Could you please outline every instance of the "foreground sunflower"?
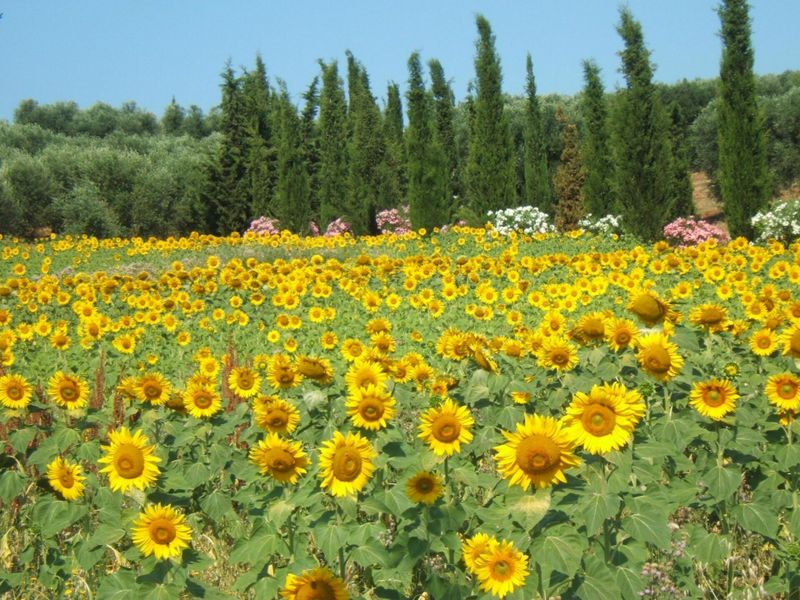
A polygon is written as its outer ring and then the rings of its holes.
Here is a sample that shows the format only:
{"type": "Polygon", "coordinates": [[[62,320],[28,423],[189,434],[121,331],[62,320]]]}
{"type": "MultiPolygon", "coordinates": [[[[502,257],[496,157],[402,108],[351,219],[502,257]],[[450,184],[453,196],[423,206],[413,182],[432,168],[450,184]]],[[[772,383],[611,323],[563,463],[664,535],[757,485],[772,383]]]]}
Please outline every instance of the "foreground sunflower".
{"type": "Polygon", "coordinates": [[[606,322],[605,336],[608,343],[613,351],[619,352],[629,347],[635,347],[638,341],[639,332],[635,323],[629,319],[617,318],[613,318],[606,322]]]}
{"type": "Polygon", "coordinates": [[[667,319],[673,319],[675,315],[672,311],[670,303],[663,299],[653,291],[645,290],[640,290],[639,292],[632,295],[626,308],[634,313],[640,320],[649,326],[653,326],[667,319]]]}
{"type": "Polygon", "coordinates": [[[134,522],[134,528],[132,536],[133,541],[145,557],[153,555],[160,560],[180,556],[184,548],[188,547],[191,537],[191,528],[185,522],[185,516],[170,505],[163,505],[159,503],[147,505],[134,522]]]}
{"type": "Polygon", "coordinates": [[[302,572],[299,576],[292,574],[288,574],[284,587],[280,592],[285,600],[349,600],[349,595],[342,580],[336,577],[326,568],[317,568],[312,570],[302,572]]]}
{"type": "Polygon", "coordinates": [[[407,481],[406,488],[407,494],[412,501],[429,505],[433,504],[437,499],[441,497],[444,491],[441,478],[436,474],[426,471],[420,471],[407,481]]]}
{"type": "Polygon", "coordinates": [[[749,344],[752,352],[758,356],[765,357],[769,356],[778,348],[778,337],[776,333],[769,329],[765,328],[757,331],[751,336],[749,344]]]}
{"type": "Polygon", "coordinates": [[[439,456],[449,456],[460,451],[462,444],[467,444],[472,440],[473,436],[471,429],[474,424],[474,420],[466,407],[457,405],[452,400],[448,398],[438,407],[431,408],[424,412],[420,418],[419,433],[418,437],[426,442],[432,451],[439,456]]]}
{"type": "Polygon", "coordinates": [[[220,411],[222,404],[220,394],[214,389],[210,387],[198,385],[193,385],[188,387],[182,396],[182,404],[186,411],[193,417],[198,419],[210,417],[220,411]]]}
{"type": "Polygon", "coordinates": [[[345,379],[349,393],[352,393],[367,385],[382,386],[386,383],[388,377],[379,364],[372,361],[360,359],[356,359],[346,374],[345,379]]]}
{"type": "Polygon", "coordinates": [[[62,496],[66,500],[74,500],[78,498],[83,494],[85,477],[82,468],[79,464],[71,462],[60,457],[58,457],[47,465],[47,476],[50,486],[62,496]]]}
{"type": "Polygon", "coordinates": [[[493,541],[485,553],[481,555],[477,562],[476,574],[482,590],[486,591],[497,597],[502,598],[512,592],[517,588],[524,586],[525,580],[528,574],[528,557],[517,549],[512,542],[504,540],[500,542],[493,541]]]}
{"type": "Polygon", "coordinates": [[[108,474],[111,490],[125,492],[133,487],[143,490],[155,481],[160,473],[160,468],[156,465],[162,460],[154,455],[155,445],[149,445],[149,439],[139,430],[132,435],[128,429],[123,426],[118,430],[109,432],[110,445],[101,447],[106,454],[97,461],[107,465],[99,471],[108,474]]]}
{"type": "Polygon", "coordinates": [[[690,394],[690,403],[700,414],[715,420],[720,420],[729,413],[735,410],[737,400],[739,395],[733,385],[727,380],[713,379],[706,382],[700,382],[695,384],[690,394]]]}
{"type": "Polygon", "coordinates": [[[562,420],[562,426],[573,442],[593,454],[605,454],[623,447],[629,442],[633,430],[645,412],[645,405],[641,396],[636,390],[627,390],[623,385],[616,383],[606,383],[601,386],[594,385],[588,394],[581,392],[575,394],[562,420]]]}
{"type": "Polygon", "coordinates": [[[292,433],[296,428],[300,421],[300,414],[297,408],[291,403],[275,396],[261,396],[253,402],[254,420],[259,427],[267,431],[276,433],[287,434],[292,433]]]}
{"type": "Polygon", "coordinates": [[[227,382],[230,389],[236,396],[246,399],[255,396],[259,393],[261,380],[260,375],[253,369],[246,367],[236,367],[230,372],[227,382]]]}
{"type": "Polygon", "coordinates": [[[322,488],[330,491],[332,495],[342,497],[355,495],[362,490],[370,478],[375,468],[372,459],[376,458],[376,453],[368,440],[357,433],[344,435],[337,431],[332,440],[325,441],[320,450],[319,463],[322,488]]]}
{"type": "Polygon", "coordinates": [[[560,422],[552,417],[528,414],[523,423],[518,423],[515,432],[502,431],[507,443],[495,447],[495,459],[503,477],[509,479],[509,485],[519,485],[526,490],[532,485],[543,488],[559,483],[566,483],[565,470],[578,465],[580,461],[572,452],[574,446],[569,433],[562,428],[560,422]]]}
{"type": "Polygon", "coordinates": [[[172,387],[169,381],[159,373],[153,372],[143,375],[138,381],[136,387],[136,394],[138,399],[143,402],[149,402],[154,405],[165,405],[171,396],[172,387]]]}
{"type": "Polygon", "coordinates": [[[68,374],[58,370],[51,378],[48,383],[48,394],[55,403],[70,410],[80,409],[86,405],[89,392],[89,388],[87,382],[78,376],[68,374]]]}
{"type": "Polygon", "coordinates": [[[639,339],[637,358],[643,369],[649,374],[664,382],[676,376],[683,365],[683,358],[679,355],[677,346],[669,341],[667,337],[660,333],[653,333],[639,339]]]}
{"type": "Polygon", "coordinates": [[[462,555],[468,571],[474,575],[477,575],[478,561],[488,550],[491,544],[495,540],[487,534],[483,533],[479,533],[466,540],[462,544],[462,555]]]}
{"type": "Polygon", "coordinates": [[[282,483],[295,484],[301,475],[305,474],[310,463],[308,457],[302,448],[302,443],[285,440],[275,433],[269,433],[266,438],[262,440],[250,450],[249,457],[259,467],[262,474],[270,476],[282,483]]]}
{"type": "Polygon", "coordinates": [[[389,421],[394,417],[396,401],[384,387],[369,384],[365,387],[359,388],[349,395],[346,404],[347,413],[355,427],[376,431],[387,426],[389,421]]]}
{"type": "Polygon", "coordinates": [[[537,353],[538,364],[542,367],[559,371],[571,371],[578,363],[578,356],[575,347],[565,339],[554,336],[545,338],[537,353]]]}
{"type": "Polygon", "coordinates": [[[800,410],[800,378],[793,374],[789,373],[781,373],[772,376],[769,378],[765,387],[765,392],[769,401],[783,411],[796,411],[800,410]]]}
{"type": "Polygon", "coordinates": [[[297,371],[306,378],[311,379],[322,385],[326,385],[332,382],[333,378],[333,368],[330,360],[325,358],[306,356],[298,356],[295,363],[297,371]]]}
{"type": "Polygon", "coordinates": [[[26,408],[31,400],[32,392],[32,388],[30,384],[23,376],[12,374],[0,375],[0,403],[7,408],[14,410],[18,410],[26,408]]]}

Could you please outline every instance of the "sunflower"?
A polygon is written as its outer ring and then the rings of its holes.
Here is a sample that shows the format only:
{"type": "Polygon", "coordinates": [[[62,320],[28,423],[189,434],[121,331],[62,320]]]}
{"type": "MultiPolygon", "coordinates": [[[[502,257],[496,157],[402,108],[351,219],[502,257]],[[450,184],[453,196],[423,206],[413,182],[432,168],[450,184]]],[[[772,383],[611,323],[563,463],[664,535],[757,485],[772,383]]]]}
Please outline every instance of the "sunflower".
{"type": "Polygon", "coordinates": [[[562,428],[561,423],[552,417],[528,414],[523,423],[518,424],[514,433],[502,431],[507,443],[495,447],[495,459],[502,475],[510,480],[510,485],[519,485],[526,490],[532,485],[544,488],[560,482],[566,482],[564,471],[579,464],[579,459],[572,453],[573,445],[570,434],[562,428]]]}
{"type": "Polygon", "coordinates": [[[672,320],[675,316],[671,309],[670,303],[664,300],[654,292],[641,290],[637,293],[632,295],[627,306],[628,310],[634,313],[641,321],[650,326],[652,326],[665,320],[672,320]]]}
{"type": "Polygon", "coordinates": [[[778,348],[778,338],[774,331],[765,327],[755,332],[750,339],[750,347],[753,353],[759,356],[766,357],[771,355],[778,348]]]}
{"type": "Polygon", "coordinates": [[[326,385],[332,382],[333,378],[333,368],[329,359],[309,356],[298,356],[295,363],[297,371],[305,377],[313,380],[322,385],[326,385]]]}
{"type": "Polygon", "coordinates": [[[276,354],[271,359],[267,372],[267,378],[272,388],[276,390],[281,389],[290,389],[300,384],[303,380],[303,375],[297,370],[289,357],[283,354],[276,354]]]}
{"type": "Polygon", "coordinates": [[[462,543],[462,555],[468,571],[474,575],[477,575],[478,562],[481,557],[488,551],[493,542],[496,543],[495,539],[484,533],[478,533],[462,543]]]}
{"type": "Polygon", "coordinates": [[[59,405],[69,409],[79,409],[86,405],[89,391],[87,382],[78,376],[66,374],[62,371],[59,371],[50,378],[48,385],[48,395],[59,405]]]}
{"type": "Polygon", "coordinates": [[[594,385],[588,394],[581,392],[575,394],[561,422],[562,428],[567,432],[573,443],[579,445],[592,454],[604,454],[621,448],[627,444],[631,437],[631,433],[645,412],[645,405],[640,394],[635,390],[628,391],[623,385],[616,383],[606,383],[601,386],[594,385]]]}
{"type": "Polygon", "coordinates": [[[235,395],[241,398],[249,398],[257,395],[260,390],[261,377],[255,370],[247,367],[238,367],[231,370],[227,382],[230,389],[235,395]]]}
{"type": "Polygon", "coordinates": [[[568,371],[573,369],[578,363],[578,357],[575,347],[565,339],[558,337],[552,336],[545,339],[537,353],[538,364],[544,368],[553,369],[560,371],[568,371]]]}
{"type": "Polygon", "coordinates": [[[582,316],[575,328],[571,332],[573,336],[583,344],[588,344],[595,341],[600,340],[604,337],[606,329],[606,323],[607,315],[602,312],[593,312],[582,316]]]}
{"type": "Polygon", "coordinates": [[[383,386],[386,382],[388,377],[379,364],[375,362],[360,359],[356,359],[346,374],[345,379],[349,392],[353,393],[359,389],[368,385],[379,386],[383,386]]]}
{"type": "Polygon", "coordinates": [[[683,360],[677,351],[677,346],[669,341],[667,337],[660,333],[655,333],[642,337],[639,341],[639,350],[637,357],[641,366],[646,372],[660,380],[665,382],[676,376],[683,365],[683,360]]]}
{"type": "Polygon", "coordinates": [[[441,497],[444,491],[441,478],[435,474],[424,470],[419,472],[409,479],[406,485],[406,490],[407,494],[412,501],[429,505],[433,504],[437,499],[441,497]]]}
{"type": "Polygon", "coordinates": [[[765,392],[770,402],[783,411],[796,411],[800,410],[800,378],[790,373],[781,373],[769,377],[765,388],[765,392]]]}
{"type": "Polygon", "coordinates": [[[783,346],[783,355],[790,355],[796,359],[800,359],[800,322],[795,322],[781,334],[779,341],[783,346]]]}
{"type": "Polygon", "coordinates": [[[326,568],[318,568],[302,572],[299,576],[288,574],[284,588],[280,592],[284,600],[349,600],[349,595],[342,580],[336,577],[326,568]]]}
{"type": "Polygon", "coordinates": [[[512,542],[504,541],[491,543],[486,552],[478,559],[476,573],[481,589],[490,593],[495,596],[502,598],[516,589],[523,586],[528,573],[528,557],[517,549],[512,542]]]}
{"type": "Polygon", "coordinates": [[[182,402],[183,406],[188,412],[192,416],[199,419],[212,416],[220,410],[222,405],[220,394],[212,387],[197,385],[190,385],[182,395],[182,402]]]}
{"type": "Polygon", "coordinates": [[[369,384],[365,387],[359,388],[348,396],[346,404],[347,413],[355,427],[376,431],[387,426],[388,422],[394,415],[396,401],[384,387],[369,384]]]}
{"type": "Polygon", "coordinates": [[[267,431],[275,433],[288,434],[293,432],[296,428],[300,421],[300,413],[294,404],[274,396],[260,396],[253,402],[254,421],[261,428],[267,431]]]}
{"type": "Polygon", "coordinates": [[[302,447],[302,443],[285,440],[275,433],[269,433],[266,438],[259,441],[258,445],[252,448],[249,454],[250,460],[260,467],[261,473],[272,477],[282,483],[295,484],[300,476],[306,473],[310,462],[302,447]]]}
{"type": "Polygon", "coordinates": [[[466,407],[456,405],[449,397],[438,407],[430,408],[421,415],[419,429],[419,438],[424,440],[435,454],[440,456],[444,455],[449,456],[460,451],[462,444],[468,444],[474,436],[470,430],[474,424],[474,420],[466,407]]]}
{"type": "Polygon", "coordinates": [[[374,470],[374,465],[372,461],[377,455],[369,441],[358,433],[344,435],[337,431],[332,439],[323,443],[319,458],[320,475],[323,489],[328,489],[332,495],[342,497],[355,495],[366,485],[374,470]]]}
{"type": "Polygon", "coordinates": [[[364,353],[365,349],[363,343],[359,340],[352,338],[348,338],[342,342],[341,349],[342,356],[349,362],[353,362],[364,353]]]}
{"type": "Polygon", "coordinates": [[[110,445],[101,447],[106,454],[97,461],[107,465],[99,471],[108,474],[111,490],[124,492],[133,487],[143,490],[149,485],[154,482],[160,473],[157,463],[162,460],[154,455],[155,445],[149,445],[149,439],[139,430],[132,435],[128,429],[123,426],[118,430],[109,432],[110,445]]]}
{"type": "Polygon", "coordinates": [[[606,323],[605,336],[608,343],[613,351],[618,352],[629,347],[635,347],[638,341],[639,332],[634,322],[628,319],[617,318],[613,318],[606,323]]]}
{"type": "Polygon", "coordinates": [[[739,395],[733,385],[727,380],[713,379],[706,382],[700,382],[695,384],[690,394],[690,404],[701,414],[715,420],[720,420],[735,409],[739,395]]]}
{"type": "Polygon", "coordinates": [[[79,464],[71,462],[60,457],[58,457],[47,465],[47,473],[48,481],[52,489],[56,490],[65,500],[74,500],[78,498],[83,494],[85,477],[82,468],[79,464]]]}
{"type": "Polygon", "coordinates": [[[172,387],[169,381],[163,375],[154,372],[145,374],[138,380],[136,389],[137,397],[140,401],[147,401],[154,405],[163,405],[169,400],[172,391],[172,387]]]}
{"type": "Polygon", "coordinates": [[[704,303],[694,308],[690,314],[689,319],[693,324],[698,325],[710,332],[717,332],[724,329],[728,318],[726,309],[718,304],[712,303],[704,303]]]}
{"type": "Polygon", "coordinates": [[[23,376],[12,374],[0,375],[0,403],[7,408],[15,410],[23,409],[27,407],[31,399],[32,393],[32,387],[23,376]]]}
{"type": "Polygon", "coordinates": [[[154,554],[157,560],[180,557],[183,550],[189,546],[192,532],[190,526],[186,524],[184,515],[170,505],[163,505],[159,503],[147,505],[135,521],[132,536],[133,541],[146,558],[154,554]]]}

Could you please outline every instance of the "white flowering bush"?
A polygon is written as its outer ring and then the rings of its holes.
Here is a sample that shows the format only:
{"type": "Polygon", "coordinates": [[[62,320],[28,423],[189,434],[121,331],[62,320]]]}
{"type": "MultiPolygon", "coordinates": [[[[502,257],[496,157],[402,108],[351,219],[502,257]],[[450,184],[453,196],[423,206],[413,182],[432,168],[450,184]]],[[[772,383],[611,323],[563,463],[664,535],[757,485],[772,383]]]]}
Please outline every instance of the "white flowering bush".
{"type": "Polygon", "coordinates": [[[578,227],[592,233],[604,235],[618,234],[622,232],[621,223],[622,216],[618,215],[613,215],[609,214],[599,218],[595,217],[589,212],[578,223],[578,227]]]}
{"type": "Polygon", "coordinates": [[[793,199],[773,206],[767,211],[756,213],[751,220],[751,224],[757,233],[757,242],[762,243],[773,239],[788,243],[800,237],[800,199],[793,199]]]}
{"type": "Polygon", "coordinates": [[[536,207],[528,206],[519,206],[521,207],[503,209],[496,211],[488,211],[487,216],[492,220],[495,230],[502,235],[507,235],[513,232],[519,232],[527,234],[555,232],[555,227],[550,221],[548,215],[540,210],[536,207]]]}

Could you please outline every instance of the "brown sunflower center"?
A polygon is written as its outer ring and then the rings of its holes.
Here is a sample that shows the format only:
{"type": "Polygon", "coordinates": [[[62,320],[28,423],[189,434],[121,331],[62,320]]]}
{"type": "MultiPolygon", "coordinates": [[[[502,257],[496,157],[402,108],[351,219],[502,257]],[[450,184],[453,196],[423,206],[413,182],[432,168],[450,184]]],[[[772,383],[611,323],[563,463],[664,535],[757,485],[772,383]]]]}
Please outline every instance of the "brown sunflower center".
{"type": "Polygon", "coordinates": [[[782,398],[788,400],[792,399],[796,396],[798,387],[795,383],[791,382],[783,382],[777,389],[778,395],[782,398]]]}
{"type": "Polygon", "coordinates": [[[196,407],[200,409],[206,409],[210,407],[213,403],[213,397],[211,393],[204,391],[194,394],[193,402],[196,407]]]}
{"type": "Polygon", "coordinates": [[[324,367],[320,364],[312,361],[304,361],[299,364],[298,368],[301,373],[307,377],[312,379],[316,379],[321,378],[325,376],[325,371],[324,367]]]}
{"type": "Polygon", "coordinates": [[[726,398],[724,393],[717,388],[711,388],[706,392],[705,397],[705,404],[712,407],[716,407],[720,406],[725,403],[726,398]]]}
{"type": "Polygon", "coordinates": [[[157,544],[162,545],[167,545],[173,541],[176,537],[177,533],[175,526],[169,519],[160,518],[152,521],[149,527],[149,532],[151,540],[157,544]]]}
{"type": "Polygon", "coordinates": [[[599,404],[592,404],[584,409],[581,420],[585,430],[595,436],[602,437],[610,434],[614,429],[616,420],[616,416],[615,412],[605,405],[599,404]]]}
{"type": "Polygon", "coordinates": [[[349,482],[355,480],[361,472],[362,468],[362,459],[360,454],[357,449],[348,447],[343,447],[336,450],[332,463],[332,470],[335,478],[341,481],[349,482]]]}
{"type": "Polygon", "coordinates": [[[501,559],[494,563],[492,570],[497,579],[505,579],[511,574],[512,570],[512,565],[507,561],[501,559]]]}
{"type": "Polygon", "coordinates": [[[273,448],[266,454],[266,461],[272,471],[283,473],[289,472],[293,470],[296,464],[296,460],[293,454],[283,448],[273,448]]]}
{"type": "Polygon", "coordinates": [[[790,339],[790,347],[792,354],[796,355],[800,355],[800,331],[795,331],[792,335],[790,339]]]}
{"type": "Polygon", "coordinates": [[[253,374],[249,372],[242,372],[238,374],[237,382],[237,386],[241,389],[248,390],[253,388],[255,379],[253,374]]]}
{"type": "Polygon", "coordinates": [[[561,366],[568,364],[570,356],[568,351],[562,348],[559,348],[552,351],[550,355],[550,359],[553,364],[561,366]]]}
{"type": "Polygon", "coordinates": [[[12,400],[16,401],[20,400],[23,396],[23,391],[22,387],[16,384],[12,384],[6,388],[6,393],[8,397],[12,400]]]}
{"type": "Polygon", "coordinates": [[[75,482],[72,472],[66,469],[59,474],[58,478],[60,483],[63,487],[68,489],[73,487],[75,482]]]}
{"type": "Polygon", "coordinates": [[[69,381],[65,381],[61,386],[59,390],[60,398],[65,402],[69,403],[77,401],[79,397],[79,392],[75,383],[69,381]]]}
{"type": "Polygon", "coordinates": [[[435,419],[431,427],[431,431],[434,438],[438,441],[444,443],[450,443],[456,440],[460,437],[461,429],[461,424],[457,418],[453,415],[448,414],[444,414],[435,419]]]}
{"type": "Polygon", "coordinates": [[[329,583],[325,581],[309,581],[297,590],[295,596],[296,600],[336,600],[336,595],[335,591],[329,583]]]}
{"type": "Polygon", "coordinates": [[[134,479],[138,477],[143,473],[145,464],[144,457],[142,450],[133,444],[121,444],[117,450],[114,457],[114,464],[117,474],[121,477],[127,479],[134,479]]]}
{"type": "Polygon", "coordinates": [[[546,436],[538,434],[532,435],[521,440],[517,448],[516,456],[518,465],[521,470],[530,475],[534,475],[545,472],[556,466],[560,463],[561,450],[553,440],[546,436]]]}
{"type": "Polygon", "coordinates": [[[631,341],[631,336],[629,332],[625,331],[620,331],[615,335],[615,340],[618,345],[626,345],[631,341]]]}
{"type": "Polygon", "coordinates": [[[587,337],[592,339],[601,338],[604,334],[604,327],[602,322],[598,319],[590,319],[583,325],[582,330],[583,334],[587,337]]]}
{"type": "Polygon", "coordinates": [[[383,403],[378,400],[370,398],[362,401],[359,406],[359,412],[361,417],[366,421],[376,421],[380,420],[384,413],[385,409],[383,403]]]}
{"type": "Polygon", "coordinates": [[[151,401],[158,398],[162,395],[163,389],[159,384],[155,382],[144,384],[143,391],[146,398],[151,401]]]}
{"type": "Polygon", "coordinates": [[[703,310],[700,316],[700,323],[707,325],[711,325],[716,324],[720,322],[724,319],[724,313],[720,308],[716,307],[710,307],[703,310]]]}
{"type": "Polygon", "coordinates": [[[434,488],[434,482],[431,478],[427,477],[420,477],[415,483],[417,490],[421,493],[426,494],[431,492],[434,488]]]}
{"type": "Polygon", "coordinates": [[[771,340],[770,338],[766,336],[761,336],[763,337],[758,338],[757,344],[759,348],[764,349],[765,349],[769,348],[771,344],[771,340]]]}
{"type": "Polygon", "coordinates": [[[671,366],[671,358],[667,349],[660,346],[656,346],[647,349],[644,356],[644,365],[647,370],[660,374],[668,372],[671,366]]]}
{"type": "Polygon", "coordinates": [[[275,408],[268,412],[265,419],[270,428],[279,429],[284,427],[288,424],[289,416],[285,411],[279,408],[275,408]]]}
{"type": "Polygon", "coordinates": [[[280,385],[289,385],[293,383],[295,378],[295,374],[292,370],[288,368],[284,368],[279,371],[276,375],[276,379],[280,385]]]}

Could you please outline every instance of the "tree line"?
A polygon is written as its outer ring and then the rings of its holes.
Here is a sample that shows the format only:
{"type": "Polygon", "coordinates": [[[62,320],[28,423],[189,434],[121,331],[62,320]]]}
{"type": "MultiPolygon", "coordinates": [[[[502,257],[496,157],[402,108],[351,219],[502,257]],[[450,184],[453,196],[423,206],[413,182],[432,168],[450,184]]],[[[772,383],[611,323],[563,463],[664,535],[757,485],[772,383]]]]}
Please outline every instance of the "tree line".
{"type": "Polygon", "coordinates": [[[306,234],[312,221],[322,228],[340,216],[358,233],[376,233],[376,211],[408,203],[413,226],[428,229],[462,219],[475,224],[484,223],[487,211],[522,205],[535,205],[553,216],[560,229],[570,229],[585,214],[622,214],[627,229],[647,239],[658,237],[665,222],[692,213],[690,169],[705,169],[721,194],[732,233],[749,234],[749,215],[763,206],[776,187],[800,177],[800,71],[754,78],[747,6],[743,0],[727,0],[720,6],[723,46],[721,78],[664,85],[653,82],[654,70],[640,24],[628,9],[621,9],[617,30],[625,46],[619,54],[625,86],[613,92],[605,90],[597,63],[583,61],[583,92],[572,96],[538,95],[532,57],[527,56],[524,94],[503,94],[501,65],[489,21],[476,16],[475,77],[465,100],[457,104],[442,63],[411,53],[405,92],[391,81],[379,103],[364,64],[348,51],[345,63],[319,61],[319,71],[296,105],[280,78],[272,82],[260,55],[251,69],[226,66],[221,76],[221,104],[206,115],[197,105],[184,110],[173,98],[160,119],[129,102],[117,109],[101,103],[83,111],[69,101],[44,106],[26,99],[15,112],[13,124],[0,123],[0,232],[28,236],[47,227],[59,232],[116,235],[163,236],[197,231],[225,234],[246,229],[251,220],[263,214],[278,219],[283,227],[306,234]]]}

